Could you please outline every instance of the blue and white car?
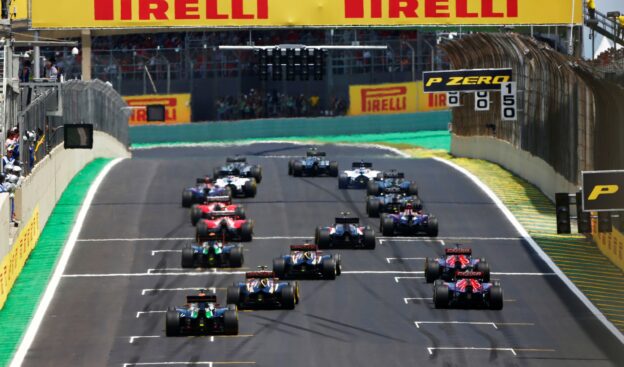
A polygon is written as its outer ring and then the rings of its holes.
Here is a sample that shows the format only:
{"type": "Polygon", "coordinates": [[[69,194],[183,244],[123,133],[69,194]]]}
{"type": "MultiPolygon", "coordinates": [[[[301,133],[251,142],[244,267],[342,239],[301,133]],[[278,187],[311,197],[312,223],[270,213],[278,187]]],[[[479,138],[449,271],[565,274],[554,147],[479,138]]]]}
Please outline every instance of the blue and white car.
{"type": "Polygon", "coordinates": [[[193,243],[182,249],[181,258],[181,264],[182,268],[195,268],[200,267],[205,268],[228,267],[237,268],[242,266],[244,262],[243,247],[241,244],[225,244],[223,241],[215,240],[198,243],[193,243]]]}
{"type": "Polygon", "coordinates": [[[340,255],[325,254],[321,251],[319,251],[317,246],[313,244],[306,244],[302,245],[291,245],[289,254],[273,259],[273,271],[278,278],[283,279],[315,278],[320,279],[328,279],[332,280],[341,274],[342,265],[340,255]]]}
{"type": "Polygon", "coordinates": [[[318,151],[316,148],[311,148],[306,153],[306,157],[290,160],[288,164],[288,174],[296,177],[305,176],[318,176],[325,175],[333,177],[337,177],[339,172],[338,163],[335,161],[331,161],[326,158],[326,153],[318,151]]]}
{"type": "Polygon", "coordinates": [[[418,196],[418,187],[416,183],[410,180],[405,179],[404,173],[393,170],[393,171],[384,172],[381,178],[369,181],[367,185],[367,195],[377,195],[393,189],[397,189],[401,192],[407,195],[414,196],[418,196]]]}
{"type": "Polygon", "coordinates": [[[483,281],[484,273],[475,271],[467,271],[465,272],[457,272],[455,276],[456,280],[452,282],[446,282],[437,279],[434,283],[433,299],[435,308],[462,307],[469,307],[488,308],[494,310],[501,310],[503,307],[503,291],[499,281],[491,283],[483,281]]]}
{"type": "Polygon", "coordinates": [[[370,217],[378,217],[384,213],[389,213],[394,214],[403,211],[410,202],[415,210],[422,210],[423,206],[422,202],[418,196],[412,196],[404,194],[399,188],[388,188],[383,193],[373,196],[367,196],[366,211],[370,217]]]}
{"type": "Polygon", "coordinates": [[[232,193],[231,189],[226,186],[217,187],[210,178],[198,178],[196,181],[196,186],[184,189],[182,195],[182,207],[190,207],[195,204],[203,204],[206,200],[207,197],[226,197],[231,200],[232,193]]]}
{"type": "Polygon", "coordinates": [[[346,170],[341,174],[339,175],[338,182],[339,189],[344,189],[353,188],[362,189],[366,188],[369,181],[382,178],[382,172],[377,170],[372,170],[372,163],[368,162],[354,162],[352,165],[352,170],[346,170]]]}
{"type": "Polygon", "coordinates": [[[232,196],[241,197],[255,197],[257,190],[257,184],[255,178],[248,178],[230,175],[230,176],[223,177],[218,179],[214,182],[214,187],[223,189],[228,188],[231,192],[232,196]]]}
{"type": "Polygon", "coordinates": [[[340,248],[347,248],[354,249],[358,248],[367,249],[374,249],[376,245],[376,238],[374,230],[368,226],[361,226],[357,217],[348,217],[344,212],[342,217],[336,217],[334,226],[321,227],[317,227],[315,234],[315,243],[319,249],[340,248]]]}
{"type": "Polygon", "coordinates": [[[299,300],[299,287],[298,283],[292,283],[279,280],[273,272],[262,270],[264,271],[248,272],[245,275],[245,281],[235,283],[227,289],[227,300],[228,304],[233,304],[242,309],[281,308],[284,309],[294,309],[299,300]]]}
{"type": "Polygon", "coordinates": [[[238,313],[235,305],[230,304],[225,307],[221,307],[216,303],[217,299],[215,294],[206,295],[204,291],[200,291],[198,295],[187,296],[187,304],[179,307],[170,307],[166,313],[166,336],[172,336],[195,335],[208,335],[219,334],[234,335],[238,334],[238,313]]]}
{"type": "Polygon", "coordinates": [[[237,176],[247,178],[254,178],[257,183],[262,182],[262,167],[259,165],[254,165],[247,163],[247,159],[245,157],[237,156],[235,157],[230,157],[226,158],[226,165],[220,167],[216,167],[213,172],[213,176],[214,180],[229,176],[237,176]]]}

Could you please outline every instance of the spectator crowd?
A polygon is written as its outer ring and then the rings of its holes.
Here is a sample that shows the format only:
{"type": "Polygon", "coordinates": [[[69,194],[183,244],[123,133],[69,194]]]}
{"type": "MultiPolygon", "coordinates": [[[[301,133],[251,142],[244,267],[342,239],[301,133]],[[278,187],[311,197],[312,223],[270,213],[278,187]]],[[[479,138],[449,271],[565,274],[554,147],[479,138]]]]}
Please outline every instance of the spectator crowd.
{"type": "Polygon", "coordinates": [[[328,116],[338,116],[347,114],[348,105],[342,98],[334,98],[327,108],[322,108],[321,100],[319,96],[305,96],[303,93],[297,96],[289,95],[275,91],[265,93],[252,89],[247,93],[235,97],[231,96],[218,98],[215,102],[216,117],[218,121],[225,120],[233,120],[263,118],[309,117],[328,116]]]}

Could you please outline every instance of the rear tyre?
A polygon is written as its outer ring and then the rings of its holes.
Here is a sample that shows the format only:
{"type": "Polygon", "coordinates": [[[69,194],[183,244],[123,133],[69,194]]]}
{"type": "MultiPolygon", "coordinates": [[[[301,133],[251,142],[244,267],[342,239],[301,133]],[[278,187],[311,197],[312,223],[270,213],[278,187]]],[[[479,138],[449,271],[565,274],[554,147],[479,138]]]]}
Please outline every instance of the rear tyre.
{"type": "Polygon", "coordinates": [[[238,333],[238,316],[237,311],[232,310],[228,310],[224,312],[224,333],[228,335],[237,335],[238,333]]]}
{"type": "Polygon", "coordinates": [[[319,249],[326,249],[330,247],[330,233],[329,229],[324,228],[320,228],[318,234],[318,240],[317,245],[319,249]]]}
{"type": "Polygon", "coordinates": [[[380,220],[381,224],[381,230],[383,235],[386,236],[393,236],[394,234],[394,229],[395,225],[393,220],[392,218],[387,216],[383,216],[380,220]]]}
{"type": "Polygon", "coordinates": [[[253,231],[253,227],[251,221],[247,221],[241,225],[241,241],[245,242],[249,242],[252,241],[253,231]]]}
{"type": "Polygon", "coordinates": [[[433,299],[435,308],[438,309],[448,308],[449,302],[449,293],[448,286],[446,285],[439,285],[435,287],[434,288],[433,299]]]}
{"type": "Polygon", "coordinates": [[[329,260],[324,260],[321,264],[321,271],[324,279],[333,280],[337,279],[336,278],[337,272],[336,267],[337,269],[336,263],[334,259],[327,259],[329,260]]]}
{"type": "Polygon", "coordinates": [[[293,176],[298,177],[302,176],[303,170],[303,166],[301,162],[294,162],[293,165],[293,176]]]}
{"type": "Polygon", "coordinates": [[[166,336],[171,337],[180,335],[180,322],[178,312],[171,306],[166,313],[166,336]]]}
{"type": "Polygon", "coordinates": [[[337,276],[341,275],[342,270],[342,266],[341,255],[339,254],[335,255],[334,256],[334,257],[336,265],[336,274],[337,276]]]}
{"type": "Polygon", "coordinates": [[[193,268],[194,266],[194,252],[192,248],[193,247],[187,247],[182,250],[181,260],[181,264],[182,268],[193,268]]]}
{"type": "Polygon", "coordinates": [[[273,271],[276,277],[280,279],[284,279],[286,274],[285,273],[286,267],[285,260],[282,258],[275,258],[273,261],[273,271]]]}
{"type": "Polygon", "coordinates": [[[372,250],[375,249],[376,245],[376,237],[374,231],[371,229],[365,229],[363,233],[363,237],[364,247],[366,249],[372,250]]]}
{"type": "Polygon", "coordinates": [[[209,229],[205,221],[199,221],[196,228],[196,235],[198,242],[202,242],[202,240],[208,238],[209,236],[209,229]]]}
{"type": "Polygon", "coordinates": [[[195,226],[196,226],[198,222],[202,217],[202,211],[198,205],[192,205],[190,213],[190,217],[192,225],[195,226]]]}
{"type": "Polygon", "coordinates": [[[250,172],[251,176],[255,179],[257,183],[260,183],[262,180],[262,172],[261,167],[257,166],[252,168],[251,168],[250,172]]]}
{"type": "Polygon", "coordinates": [[[367,185],[367,194],[370,195],[375,195],[379,194],[380,188],[380,184],[374,181],[369,181],[367,185]]]}
{"type": "Polygon", "coordinates": [[[295,292],[294,286],[289,284],[281,289],[280,294],[280,298],[282,306],[285,309],[289,309],[291,310],[295,308],[296,301],[295,292]]]}
{"type": "Polygon", "coordinates": [[[231,286],[227,288],[226,299],[227,304],[233,304],[239,306],[240,304],[241,299],[241,295],[240,288],[236,286],[231,286]]]}
{"type": "Polygon", "coordinates": [[[369,198],[367,202],[367,212],[369,216],[375,218],[375,217],[379,217],[380,211],[380,200],[373,196],[369,198]]]}
{"type": "Polygon", "coordinates": [[[430,216],[428,220],[428,222],[426,230],[427,235],[431,237],[437,237],[438,235],[438,221],[436,217],[430,216]]]}
{"type": "Polygon", "coordinates": [[[234,215],[240,219],[245,219],[246,217],[246,213],[244,209],[245,208],[239,207],[238,206],[235,210],[234,215]]]}
{"type": "Polygon", "coordinates": [[[439,278],[440,278],[440,267],[438,263],[434,260],[427,258],[426,257],[425,266],[425,278],[427,283],[432,283],[439,278]]]}
{"type": "Polygon", "coordinates": [[[252,197],[252,198],[256,196],[257,188],[255,179],[253,179],[244,183],[243,190],[246,198],[247,197],[252,197]]]}
{"type": "Polygon", "coordinates": [[[349,184],[349,179],[347,175],[345,174],[341,174],[338,179],[338,185],[339,189],[347,189],[349,184]]]}
{"type": "Polygon", "coordinates": [[[333,177],[337,177],[339,172],[338,163],[335,161],[330,161],[329,166],[329,176],[333,177]]]}
{"type": "Polygon", "coordinates": [[[418,194],[418,188],[416,184],[417,183],[410,183],[407,194],[411,196],[417,196],[418,194]]]}
{"type": "Polygon", "coordinates": [[[238,246],[233,248],[232,248],[229,255],[229,263],[230,267],[238,268],[243,266],[244,260],[243,252],[243,248],[242,246],[238,246]]]}
{"type": "Polygon", "coordinates": [[[289,160],[288,165],[288,175],[293,175],[293,168],[294,160],[289,160]]]}
{"type": "Polygon", "coordinates": [[[483,272],[483,282],[489,283],[490,281],[490,270],[489,263],[483,260],[480,261],[480,262],[476,264],[475,269],[475,270],[479,272],[483,272]]]}
{"type": "Polygon", "coordinates": [[[182,194],[182,206],[186,208],[190,207],[193,203],[193,192],[190,190],[184,190],[182,194]]]}
{"type": "Polygon", "coordinates": [[[500,285],[496,285],[491,287],[489,295],[489,305],[490,309],[495,310],[502,310],[503,308],[503,291],[501,286],[500,285]]]}

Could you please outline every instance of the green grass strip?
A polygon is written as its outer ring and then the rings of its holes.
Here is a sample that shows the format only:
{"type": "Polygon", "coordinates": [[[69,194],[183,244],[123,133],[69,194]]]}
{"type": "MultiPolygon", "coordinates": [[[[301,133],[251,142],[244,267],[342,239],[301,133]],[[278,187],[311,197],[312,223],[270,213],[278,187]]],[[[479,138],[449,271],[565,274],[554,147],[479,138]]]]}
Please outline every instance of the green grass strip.
{"type": "MultiPolygon", "coordinates": [[[[450,133],[445,130],[436,130],[434,131],[421,131],[410,133],[363,134],[357,135],[315,136],[275,137],[269,138],[205,142],[208,143],[243,143],[253,141],[268,141],[272,140],[293,141],[307,141],[323,143],[382,143],[395,146],[419,147],[424,149],[437,150],[448,152],[450,149],[451,140],[450,133]]],[[[161,147],[174,147],[179,146],[200,144],[202,143],[178,142],[170,142],[172,143],[138,144],[132,144],[132,149],[141,149],[161,147]]]]}
{"type": "Polygon", "coordinates": [[[80,171],[72,180],[56,205],[41,234],[37,244],[26,263],[24,268],[17,279],[4,307],[0,312],[0,366],[8,365],[24,334],[46,288],[65,243],[72,229],[79,211],[92,182],[103,168],[109,163],[110,159],[96,159],[80,171]]]}

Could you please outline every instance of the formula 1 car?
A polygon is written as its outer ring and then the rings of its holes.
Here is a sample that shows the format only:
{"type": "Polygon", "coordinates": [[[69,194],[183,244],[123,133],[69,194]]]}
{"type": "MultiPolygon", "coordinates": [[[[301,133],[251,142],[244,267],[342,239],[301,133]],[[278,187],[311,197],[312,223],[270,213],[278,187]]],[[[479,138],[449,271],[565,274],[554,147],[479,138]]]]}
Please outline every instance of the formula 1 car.
{"type": "Polygon", "coordinates": [[[239,205],[231,203],[231,197],[227,196],[223,196],[221,197],[208,197],[202,205],[194,204],[191,208],[190,218],[192,226],[195,226],[200,219],[209,219],[221,216],[230,215],[245,220],[246,214],[243,207],[239,205]]]}
{"type": "Polygon", "coordinates": [[[214,186],[218,188],[229,188],[233,196],[242,197],[255,197],[257,190],[257,184],[255,178],[246,178],[235,176],[226,176],[218,179],[214,182],[214,186]]]}
{"type": "Polygon", "coordinates": [[[214,169],[213,173],[213,177],[215,180],[229,176],[236,176],[246,178],[254,178],[257,183],[262,182],[262,167],[259,165],[248,164],[245,157],[235,156],[237,157],[230,157],[226,158],[226,165],[214,169]]]}
{"type": "Polygon", "coordinates": [[[190,244],[182,250],[181,257],[181,264],[182,268],[192,268],[201,267],[205,268],[228,267],[240,267],[244,264],[243,250],[243,246],[239,244],[226,245],[223,241],[213,240],[200,243],[190,244]]]}
{"type": "Polygon", "coordinates": [[[302,245],[294,245],[290,246],[290,254],[277,258],[273,259],[273,271],[278,278],[283,279],[308,278],[320,278],[333,280],[337,276],[341,274],[341,259],[340,255],[323,254],[314,244],[306,244],[302,245]]]}
{"type": "Polygon", "coordinates": [[[403,172],[398,172],[395,170],[383,172],[381,179],[376,179],[368,182],[367,187],[367,195],[377,195],[391,188],[398,188],[403,193],[413,196],[418,196],[418,188],[415,182],[405,179],[403,172]]]}
{"type": "Polygon", "coordinates": [[[352,170],[347,170],[340,174],[338,181],[339,189],[357,188],[361,189],[365,188],[369,181],[377,178],[381,178],[382,175],[380,171],[374,170],[372,168],[372,163],[366,162],[354,162],[352,165],[352,170]]]}
{"type": "Polygon", "coordinates": [[[238,335],[238,313],[235,305],[229,304],[225,307],[220,307],[216,304],[217,298],[214,294],[207,295],[201,290],[199,295],[187,296],[187,304],[180,307],[170,307],[166,313],[166,335],[171,336],[194,335],[210,335],[215,334],[238,335]]]}
{"type": "Polygon", "coordinates": [[[337,162],[326,159],[326,152],[320,152],[315,148],[311,148],[306,153],[306,157],[297,159],[290,160],[288,164],[288,174],[296,177],[303,176],[315,176],[326,175],[334,177],[337,177],[339,171],[337,162]]]}
{"type": "Polygon", "coordinates": [[[455,276],[456,281],[446,283],[441,280],[434,281],[434,288],[433,299],[435,308],[462,307],[486,307],[493,310],[501,310],[503,307],[503,289],[498,281],[491,283],[483,281],[484,274],[482,272],[468,271],[466,272],[457,272],[455,276]]]}
{"type": "Polygon", "coordinates": [[[409,202],[410,202],[415,210],[422,210],[422,201],[416,196],[410,196],[402,193],[400,188],[393,187],[385,190],[382,194],[375,196],[367,196],[366,211],[370,217],[379,217],[381,213],[398,213],[404,210],[409,202]]]}
{"type": "Polygon", "coordinates": [[[226,196],[231,197],[232,193],[230,187],[215,187],[215,186],[210,178],[198,178],[196,181],[197,183],[195,187],[184,189],[182,195],[182,207],[190,207],[194,204],[200,204],[205,202],[207,198],[216,196],[221,197],[226,196]]]}
{"type": "Polygon", "coordinates": [[[227,302],[236,305],[242,309],[280,308],[287,309],[294,309],[295,305],[299,303],[299,284],[281,281],[277,278],[273,272],[262,270],[264,271],[248,272],[245,275],[245,281],[235,283],[227,289],[227,302]]]}
{"type": "Polygon", "coordinates": [[[198,242],[206,241],[215,238],[226,241],[237,241],[248,242],[252,240],[253,230],[253,221],[249,219],[243,219],[229,215],[232,213],[222,213],[215,216],[214,219],[207,219],[199,221],[196,228],[196,236],[198,242]]]}
{"type": "Polygon", "coordinates": [[[425,278],[427,283],[433,283],[436,279],[441,279],[445,281],[454,281],[457,271],[476,271],[483,274],[483,281],[490,282],[490,266],[484,258],[476,259],[472,257],[472,248],[462,248],[458,246],[457,248],[449,248],[445,249],[445,257],[433,259],[425,258],[425,278]]]}
{"type": "Polygon", "coordinates": [[[415,235],[424,234],[431,237],[436,237],[438,234],[438,221],[436,217],[430,214],[426,214],[413,210],[411,204],[407,204],[406,208],[403,212],[396,214],[389,214],[385,213],[381,215],[380,222],[380,230],[384,236],[393,236],[397,234],[406,235],[415,235]]]}
{"type": "Polygon", "coordinates": [[[324,249],[336,247],[345,248],[355,248],[374,249],[376,244],[376,237],[373,229],[368,226],[359,226],[359,218],[355,217],[347,217],[348,213],[343,213],[343,217],[336,217],[334,226],[324,227],[317,227],[315,234],[315,242],[319,249],[324,249]]]}

